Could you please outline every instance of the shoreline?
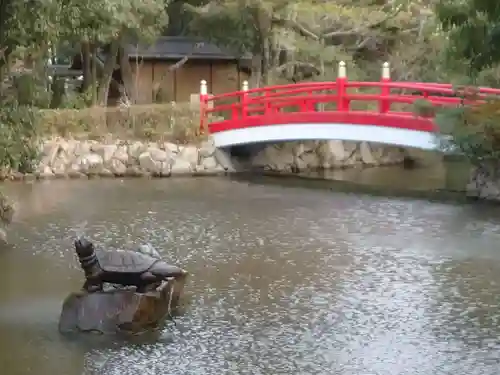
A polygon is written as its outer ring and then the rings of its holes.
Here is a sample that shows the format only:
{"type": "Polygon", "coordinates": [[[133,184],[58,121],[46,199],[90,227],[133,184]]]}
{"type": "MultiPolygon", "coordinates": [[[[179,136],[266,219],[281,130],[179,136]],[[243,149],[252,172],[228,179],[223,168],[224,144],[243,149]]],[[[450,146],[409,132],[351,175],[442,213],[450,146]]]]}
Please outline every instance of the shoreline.
{"type": "Polygon", "coordinates": [[[325,143],[290,143],[278,148],[274,146],[267,147],[254,155],[248,160],[243,161],[231,156],[228,150],[218,149],[210,139],[188,144],[179,144],[168,141],[127,140],[117,139],[95,140],[54,137],[41,140],[38,161],[32,173],[24,173],[8,170],[0,174],[0,180],[27,181],[58,179],[127,178],[170,178],[190,176],[216,176],[262,169],[286,172],[298,171],[343,169],[357,167],[370,168],[405,163],[405,154],[398,149],[384,148],[376,149],[367,144],[350,144],[340,141],[325,143]],[[332,163],[334,159],[342,162],[332,163]]]}
{"type": "Polygon", "coordinates": [[[160,179],[202,177],[220,177],[243,173],[246,173],[246,171],[239,172],[235,171],[230,172],[226,171],[215,170],[213,171],[184,172],[173,173],[166,175],[157,175],[146,172],[142,172],[118,175],[105,173],[101,174],[83,174],[85,173],[66,175],[46,175],[42,176],[31,173],[24,174],[20,173],[14,173],[5,177],[0,180],[0,184],[15,183],[32,183],[50,181],[70,181],[101,180],[115,180],[131,180],[142,179],[146,180],[155,179],[160,179]]]}
{"type": "Polygon", "coordinates": [[[156,180],[202,178],[212,178],[223,177],[231,180],[255,184],[275,185],[285,188],[302,188],[327,191],[337,193],[390,197],[396,199],[412,199],[423,200],[440,203],[486,205],[496,207],[500,206],[499,200],[480,198],[468,195],[465,190],[456,190],[444,188],[432,189],[412,189],[401,187],[388,188],[388,186],[374,185],[348,180],[338,180],[300,174],[252,169],[254,170],[224,171],[203,171],[187,173],[178,173],[167,176],[154,175],[150,174],[114,176],[96,174],[76,176],[57,176],[41,178],[36,178],[33,174],[19,179],[3,179],[0,183],[5,185],[22,183],[31,184],[48,182],[114,180],[124,181],[131,180],[156,180]]]}
{"type": "MultiPolygon", "coordinates": [[[[246,161],[233,158],[227,150],[217,149],[210,139],[202,140],[193,144],[178,144],[167,141],[125,140],[117,139],[95,140],[54,137],[45,139],[40,142],[40,158],[33,173],[22,173],[8,170],[0,172],[0,182],[22,182],[33,183],[38,181],[55,180],[134,179],[141,178],[146,179],[208,177],[251,174],[255,176],[271,176],[288,179],[320,181],[322,177],[303,176],[307,173],[317,170],[325,171],[356,168],[373,169],[400,164],[404,165],[408,155],[404,149],[369,145],[365,143],[352,144],[339,141],[324,143],[289,143],[277,147],[272,145],[263,149],[246,161]]],[[[372,187],[368,190],[385,190],[384,195],[407,196],[423,195],[428,196],[432,188],[423,193],[409,189],[372,187]]],[[[480,200],[491,201],[500,199],[496,196],[476,194],[480,200]]],[[[350,184],[355,191],[359,189],[355,181],[343,182],[350,184]]],[[[467,197],[471,193],[466,188],[466,192],[452,192],[467,197]]],[[[444,188],[445,195],[453,193],[444,188]]]]}
{"type": "Polygon", "coordinates": [[[186,144],[181,145],[166,141],[112,140],[104,141],[67,139],[58,137],[41,141],[39,160],[32,173],[23,173],[16,171],[3,171],[0,180],[25,181],[60,179],[76,179],[140,177],[161,177],[165,178],[181,176],[200,175],[219,175],[235,171],[232,160],[224,151],[216,149],[211,141],[202,141],[196,144],[186,144]]]}
{"type": "Polygon", "coordinates": [[[276,172],[267,172],[259,174],[241,173],[231,175],[234,180],[257,184],[267,184],[279,186],[286,188],[303,188],[334,192],[334,193],[355,194],[386,197],[390,197],[396,199],[413,199],[422,200],[440,203],[461,204],[488,205],[500,206],[500,201],[484,199],[468,196],[465,191],[454,190],[445,188],[439,189],[428,189],[424,190],[403,188],[389,188],[379,185],[371,185],[354,181],[344,180],[325,179],[320,177],[305,176],[299,174],[295,175],[276,172]]]}

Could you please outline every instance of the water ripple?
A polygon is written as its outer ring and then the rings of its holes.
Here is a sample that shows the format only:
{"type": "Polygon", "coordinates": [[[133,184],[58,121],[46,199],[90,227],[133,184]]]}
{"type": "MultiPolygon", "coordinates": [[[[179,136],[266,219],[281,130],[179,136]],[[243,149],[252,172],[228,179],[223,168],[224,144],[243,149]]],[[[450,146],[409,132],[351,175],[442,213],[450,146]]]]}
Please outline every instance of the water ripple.
{"type": "Polygon", "coordinates": [[[0,255],[0,282],[9,283],[9,291],[0,289],[0,358],[14,374],[50,375],[58,371],[67,375],[93,374],[110,375],[163,374],[228,374],[451,375],[497,375],[500,355],[499,327],[500,255],[496,249],[500,228],[497,215],[483,214],[469,207],[433,203],[244,184],[221,180],[188,180],[145,184],[102,182],[90,192],[81,188],[63,205],[37,218],[27,219],[14,225],[14,250],[0,255]],[[74,230],[86,220],[85,233],[102,246],[131,248],[144,241],[158,248],[168,260],[182,265],[193,273],[188,287],[189,305],[186,313],[176,319],[177,325],[167,324],[159,339],[140,342],[68,343],[54,334],[56,319],[49,314],[56,309],[29,299],[20,304],[19,293],[55,300],[82,281],[71,247],[74,230]],[[21,284],[21,276],[14,271],[23,265],[38,282],[21,284]],[[37,345],[25,341],[38,337],[37,345]]]}

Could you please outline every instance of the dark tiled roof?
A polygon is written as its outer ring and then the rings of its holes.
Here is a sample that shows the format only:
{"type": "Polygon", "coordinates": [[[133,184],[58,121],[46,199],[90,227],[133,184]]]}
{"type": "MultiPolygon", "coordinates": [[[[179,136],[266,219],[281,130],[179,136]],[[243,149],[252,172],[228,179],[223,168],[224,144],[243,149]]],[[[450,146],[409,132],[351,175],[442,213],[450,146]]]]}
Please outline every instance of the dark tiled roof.
{"type": "Polygon", "coordinates": [[[171,37],[166,36],[158,38],[152,45],[135,45],[131,44],[125,48],[130,58],[161,59],[181,59],[187,56],[191,59],[233,60],[240,59],[237,55],[224,48],[197,38],[191,37],[183,37],[181,36],[171,37]]]}

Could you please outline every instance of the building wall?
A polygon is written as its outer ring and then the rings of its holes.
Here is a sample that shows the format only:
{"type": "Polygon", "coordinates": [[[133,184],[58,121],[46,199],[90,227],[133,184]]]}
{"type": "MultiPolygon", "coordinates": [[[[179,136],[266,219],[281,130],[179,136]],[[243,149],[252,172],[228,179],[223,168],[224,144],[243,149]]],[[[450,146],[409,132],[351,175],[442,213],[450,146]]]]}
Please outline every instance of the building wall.
{"type": "Polygon", "coordinates": [[[188,102],[192,93],[199,93],[200,83],[201,80],[206,80],[208,85],[209,93],[216,94],[239,90],[243,81],[248,79],[248,75],[239,71],[236,62],[218,61],[206,61],[194,60],[187,62],[179,68],[173,71],[168,70],[176,62],[152,61],[145,61],[137,63],[131,62],[134,83],[137,90],[139,100],[139,104],[147,104],[155,101],[155,94],[161,97],[162,101],[188,102]]]}

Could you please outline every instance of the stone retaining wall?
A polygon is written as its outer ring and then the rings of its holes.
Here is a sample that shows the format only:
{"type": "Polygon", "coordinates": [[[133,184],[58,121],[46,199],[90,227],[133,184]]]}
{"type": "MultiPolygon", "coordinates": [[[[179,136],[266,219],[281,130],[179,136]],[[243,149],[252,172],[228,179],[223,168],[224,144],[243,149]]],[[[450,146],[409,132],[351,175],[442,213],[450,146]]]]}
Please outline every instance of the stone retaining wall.
{"type": "MultiPolygon", "coordinates": [[[[210,141],[205,141],[197,145],[179,145],[167,142],[116,141],[110,142],[101,142],[90,140],[67,140],[60,138],[44,141],[41,147],[41,161],[33,174],[22,175],[18,173],[4,173],[4,177],[15,179],[26,179],[73,178],[97,176],[102,177],[133,177],[142,176],[165,177],[181,175],[195,175],[222,174],[235,171],[235,165],[226,152],[216,149],[210,141]]],[[[253,156],[247,166],[273,171],[286,172],[295,172],[303,170],[330,169],[360,166],[377,166],[401,163],[407,155],[404,148],[381,146],[364,142],[326,141],[303,141],[282,143],[268,146],[253,156]]]]}
{"type": "Polygon", "coordinates": [[[117,141],[106,143],[88,140],[66,140],[58,138],[49,140],[43,143],[42,148],[41,162],[32,175],[14,176],[20,179],[38,178],[42,179],[53,178],[72,178],[98,176],[103,177],[147,176],[166,177],[177,175],[210,174],[218,174],[232,171],[231,161],[224,153],[217,149],[209,142],[204,142],[199,145],[178,145],[168,142],[117,141]]]}
{"type": "Polygon", "coordinates": [[[329,169],[344,168],[358,166],[378,166],[402,163],[408,155],[408,151],[404,148],[387,146],[364,142],[353,142],[334,140],[329,141],[314,141],[292,142],[270,145],[255,155],[251,161],[251,166],[267,170],[281,172],[295,172],[303,170],[329,169]]]}

